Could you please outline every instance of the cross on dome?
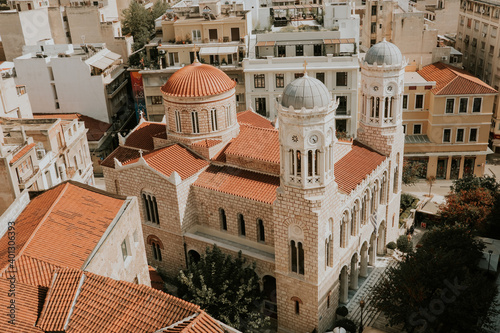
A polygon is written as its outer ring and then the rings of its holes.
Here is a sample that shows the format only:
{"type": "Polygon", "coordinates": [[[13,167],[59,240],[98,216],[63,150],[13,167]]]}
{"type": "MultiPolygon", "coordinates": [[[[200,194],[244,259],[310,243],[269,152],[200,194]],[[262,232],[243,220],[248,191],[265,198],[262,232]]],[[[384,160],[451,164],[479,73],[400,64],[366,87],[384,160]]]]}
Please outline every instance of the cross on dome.
{"type": "Polygon", "coordinates": [[[304,65],[303,63],[304,71],[304,75],[307,75],[307,62],[308,61],[304,60],[304,65]]]}
{"type": "Polygon", "coordinates": [[[198,63],[199,61],[198,59],[196,49],[197,51],[196,44],[194,43],[193,51],[194,55],[194,58],[193,63],[198,63]]]}

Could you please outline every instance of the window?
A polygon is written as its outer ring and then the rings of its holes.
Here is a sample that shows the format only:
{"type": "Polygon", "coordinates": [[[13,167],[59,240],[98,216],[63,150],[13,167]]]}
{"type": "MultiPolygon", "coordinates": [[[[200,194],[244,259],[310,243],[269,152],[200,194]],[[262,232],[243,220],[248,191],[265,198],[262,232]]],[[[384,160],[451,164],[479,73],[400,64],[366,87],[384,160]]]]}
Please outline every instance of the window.
{"type": "Polygon", "coordinates": [[[371,33],[376,33],[376,22],[372,22],[371,25],[371,33]]]}
{"type": "Polygon", "coordinates": [[[162,97],[160,96],[151,96],[151,100],[153,105],[158,105],[162,104],[162,97]]]}
{"type": "Polygon", "coordinates": [[[413,127],[413,133],[414,135],[421,134],[422,125],[420,124],[414,124],[413,127]]]}
{"type": "Polygon", "coordinates": [[[284,88],[284,74],[276,74],[276,78],[275,76],[276,82],[276,88],[284,88]]]}
{"type": "Polygon", "coordinates": [[[127,242],[125,238],[121,244],[121,247],[123,259],[125,261],[129,255],[128,252],[127,242]]]}
{"type": "Polygon", "coordinates": [[[331,250],[332,246],[332,236],[330,235],[325,241],[325,266],[329,267],[333,267],[332,266],[333,263],[331,250]]]}
{"type": "Polygon", "coordinates": [[[478,31],[479,29],[479,21],[475,20],[474,23],[474,30],[478,31]]]}
{"type": "Polygon", "coordinates": [[[373,16],[377,14],[377,6],[375,5],[371,7],[371,15],[373,16]]]}
{"type": "Polygon", "coordinates": [[[255,74],[254,77],[254,88],[265,88],[265,74],[255,74]]]}
{"type": "Polygon", "coordinates": [[[464,130],[463,128],[459,128],[458,130],[457,128],[456,141],[457,142],[464,142],[464,130]]]}
{"type": "Polygon", "coordinates": [[[261,115],[265,117],[267,116],[266,105],[266,98],[262,97],[259,97],[255,99],[256,112],[261,115]]]}
{"type": "Polygon", "coordinates": [[[199,125],[198,112],[196,111],[192,111],[191,113],[192,129],[192,133],[199,133],[199,125]]]}
{"type": "Polygon", "coordinates": [[[443,132],[443,143],[447,143],[451,142],[451,129],[444,129],[443,132]]]}
{"type": "Polygon", "coordinates": [[[298,300],[295,300],[295,312],[297,315],[300,314],[300,304],[298,300]]]}
{"type": "Polygon", "coordinates": [[[477,128],[471,128],[470,131],[469,138],[469,142],[477,142],[478,130],[477,128]]]}
{"type": "Polygon", "coordinates": [[[216,131],[218,130],[217,115],[216,109],[212,109],[210,110],[211,122],[211,127],[212,131],[216,131]]]}
{"type": "Polygon", "coordinates": [[[459,111],[459,113],[467,113],[468,102],[468,98],[460,98],[459,111]]]}
{"type": "Polygon", "coordinates": [[[315,44],[313,48],[314,54],[314,56],[322,56],[323,52],[322,54],[322,45],[320,44],[315,44]]]}
{"type": "Polygon", "coordinates": [[[472,112],[481,112],[481,108],[482,98],[474,98],[473,103],[473,108],[472,112]]]}
{"type": "Polygon", "coordinates": [[[420,95],[415,95],[415,108],[418,109],[422,109],[423,107],[423,99],[424,95],[418,94],[420,95]]]}
{"type": "Polygon", "coordinates": [[[286,46],[284,45],[278,45],[278,57],[285,57],[286,55],[286,46]]]}
{"type": "Polygon", "coordinates": [[[160,244],[154,241],[151,242],[153,256],[154,260],[161,261],[162,261],[162,257],[160,244]]]}
{"type": "Polygon", "coordinates": [[[339,102],[338,109],[337,107],[336,113],[339,115],[346,115],[347,113],[347,96],[338,96],[339,102]]]}
{"type": "Polygon", "coordinates": [[[201,41],[201,31],[199,30],[192,30],[192,41],[196,42],[197,41],[201,41]]]}
{"type": "Polygon", "coordinates": [[[448,99],[447,98],[446,103],[445,113],[451,113],[451,115],[454,111],[454,99],[448,99]]]}
{"type": "Polygon", "coordinates": [[[170,66],[174,66],[179,63],[179,59],[178,52],[170,52],[168,53],[169,57],[169,60],[170,66]]]}
{"type": "Polygon", "coordinates": [[[403,124],[403,133],[406,134],[407,134],[407,125],[405,124],[403,124]]]}
{"type": "Polygon", "coordinates": [[[222,230],[226,230],[227,232],[227,222],[225,210],[221,208],[219,208],[219,216],[221,228],[222,230]]]}
{"type": "Polygon", "coordinates": [[[323,83],[324,85],[325,83],[325,73],[323,72],[319,72],[321,73],[316,73],[316,79],[317,79],[323,83]]]}
{"type": "Polygon", "coordinates": [[[147,193],[143,193],[142,195],[144,208],[146,215],[146,221],[157,224],[159,224],[159,217],[157,203],[155,196],[151,194],[147,193]]]}
{"type": "Polygon", "coordinates": [[[257,219],[258,237],[258,241],[263,242],[265,242],[265,231],[264,224],[262,219],[257,219]]]}
{"type": "Polygon", "coordinates": [[[407,108],[408,110],[408,95],[403,95],[402,104],[402,108],[406,110],[407,108]]]}
{"type": "Polygon", "coordinates": [[[304,76],[304,75],[303,71],[302,73],[294,73],[294,78],[296,79],[300,78],[304,76]]]}
{"type": "Polygon", "coordinates": [[[339,86],[347,86],[347,80],[348,76],[347,72],[337,72],[336,75],[336,85],[339,86]]]}
{"type": "Polygon", "coordinates": [[[467,28],[469,28],[470,29],[472,25],[472,19],[470,18],[468,18],[467,24],[467,28]]]}
{"type": "Polygon", "coordinates": [[[290,243],[291,257],[291,266],[292,272],[298,273],[299,274],[304,275],[304,253],[303,246],[301,242],[295,242],[293,239],[290,243]]]}
{"type": "Polygon", "coordinates": [[[489,50],[489,54],[492,55],[494,54],[494,46],[492,45],[490,45],[489,50]]]}
{"type": "Polygon", "coordinates": [[[176,130],[177,132],[181,132],[182,130],[181,120],[180,113],[177,109],[174,113],[175,113],[176,130]]]}
{"type": "Polygon", "coordinates": [[[231,105],[229,105],[225,108],[226,112],[226,122],[227,126],[233,125],[232,124],[231,109],[231,105]]]}
{"type": "Polygon", "coordinates": [[[218,41],[218,36],[217,29],[209,29],[209,37],[210,41],[218,41]]]}
{"type": "Polygon", "coordinates": [[[238,215],[238,221],[239,235],[242,236],[246,236],[245,225],[245,223],[243,215],[240,212],[238,215]]]}
{"type": "Polygon", "coordinates": [[[491,33],[491,37],[496,38],[497,34],[497,27],[492,27],[491,33]]]}
{"type": "Polygon", "coordinates": [[[303,56],[304,51],[303,46],[304,45],[296,45],[296,56],[303,56]]]}

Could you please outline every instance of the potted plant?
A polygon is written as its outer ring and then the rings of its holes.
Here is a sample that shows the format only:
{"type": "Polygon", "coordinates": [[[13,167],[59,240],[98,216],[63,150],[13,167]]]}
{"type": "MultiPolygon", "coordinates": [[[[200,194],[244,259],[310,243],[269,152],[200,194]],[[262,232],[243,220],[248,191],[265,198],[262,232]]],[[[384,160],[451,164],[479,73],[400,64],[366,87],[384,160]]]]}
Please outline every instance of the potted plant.
{"type": "Polygon", "coordinates": [[[347,316],[349,312],[347,308],[348,307],[343,306],[339,306],[336,310],[336,314],[338,317],[338,319],[343,319],[347,316]]]}
{"type": "Polygon", "coordinates": [[[387,247],[387,251],[389,255],[392,255],[397,246],[396,243],[391,241],[391,242],[388,243],[386,247],[387,247]]]}

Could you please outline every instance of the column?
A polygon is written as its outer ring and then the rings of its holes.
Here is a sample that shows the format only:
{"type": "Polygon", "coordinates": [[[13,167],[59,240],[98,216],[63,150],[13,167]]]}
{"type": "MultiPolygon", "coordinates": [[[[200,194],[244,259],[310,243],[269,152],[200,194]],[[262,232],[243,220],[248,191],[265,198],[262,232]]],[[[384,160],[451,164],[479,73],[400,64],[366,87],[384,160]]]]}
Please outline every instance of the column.
{"type": "Polygon", "coordinates": [[[368,251],[367,246],[364,250],[362,249],[361,253],[360,272],[360,276],[363,277],[367,277],[368,275],[368,251]]]}
{"type": "Polygon", "coordinates": [[[446,175],[445,179],[450,179],[451,170],[452,156],[449,156],[448,159],[447,164],[447,168],[446,175]]]}
{"type": "Polygon", "coordinates": [[[351,266],[350,281],[350,285],[349,287],[354,290],[357,290],[358,288],[358,265],[357,260],[355,261],[351,261],[351,266]]]}
{"type": "Polygon", "coordinates": [[[460,163],[459,175],[459,179],[463,177],[464,169],[464,163],[465,157],[463,156],[461,156],[460,163]]]}
{"type": "Polygon", "coordinates": [[[348,277],[347,268],[345,267],[341,270],[340,287],[340,291],[339,302],[342,303],[347,303],[348,299],[348,277]]]}

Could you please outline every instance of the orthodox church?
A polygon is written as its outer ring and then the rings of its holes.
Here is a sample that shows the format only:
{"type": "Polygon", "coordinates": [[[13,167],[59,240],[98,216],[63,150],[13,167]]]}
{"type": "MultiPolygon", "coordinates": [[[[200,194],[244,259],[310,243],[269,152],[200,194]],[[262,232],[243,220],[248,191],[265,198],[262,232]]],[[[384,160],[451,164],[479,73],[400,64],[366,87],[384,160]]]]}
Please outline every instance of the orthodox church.
{"type": "Polygon", "coordinates": [[[142,120],[130,134],[120,140],[120,146],[102,163],[107,190],[129,196],[137,196],[142,203],[141,217],[149,264],[162,270],[173,277],[190,262],[198,260],[208,246],[216,243],[223,251],[236,255],[240,250],[248,261],[256,263],[266,297],[264,312],[277,319],[279,332],[324,332],[332,325],[337,305],[348,302],[348,289],[358,289],[358,277],[368,275],[368,266],[374,264],[377,256],[385,253],[387,243],[396,239],[399,233],[399,213],[404,137],[402,123],[403,74],[406,63],[397,47],[384,40],[370,48],[361,64],[360,110],[357,138],[353,140],[338,140],[335,134],[335,114],[338,104],[322,82],[306,74],[288,84],[277,103],[278,119],[273,123],[250,110],[236,114],[235,83],[220,69],[196,61],[173,74],[162,88],[166,118],[162,124],[142,120]]]}

